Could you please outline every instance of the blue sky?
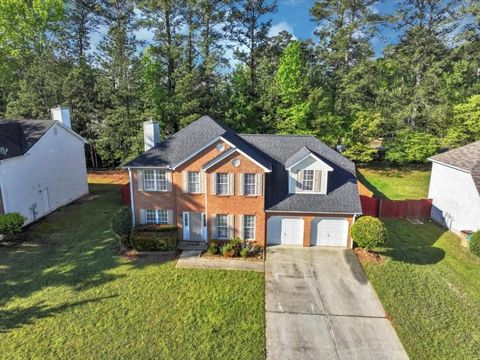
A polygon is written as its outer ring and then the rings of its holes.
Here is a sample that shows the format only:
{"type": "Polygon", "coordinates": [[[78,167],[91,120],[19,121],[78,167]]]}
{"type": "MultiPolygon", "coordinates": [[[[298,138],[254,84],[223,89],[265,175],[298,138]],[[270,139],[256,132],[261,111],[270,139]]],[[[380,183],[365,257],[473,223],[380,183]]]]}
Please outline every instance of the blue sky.
{"type": "MultiPolygon", "coordinates": [[[[298,39],[303,40],[310,38],[316,39],[314,34],[316,23],[313,21],[309,11],[315,1],[312,0],[277,0],[278,9],[275,13],[271,15],[272,22],[271,35],[274,35],[283,30],[288,31],[298,39]]],[[[382,27],[380,30],[380,36],[371,40],[377,56],[380,56],[384,47],[389,44],[396,42],[398,39],[398,33],[393,29],[389,27],[382,27]]],[[[395,4],[395,1],[389,0],[385,0],[375,4],[375,9],[381,14],[393,13],[395,4]]],[[[153,34],[150,30],[142,29],[136,33],[137,39],[141,40],[147,43],[152,40],[153,34]]],[[[92,43],[91,49],[94,50],[106,31],[106,28],[100,28],[98,32],[92,36],[92,43]]]]}
{"type": "MultiPolygon", "coordinates": [[[[296,38],[303,40],[309,38],[315,39],[314,31],[317,24],[313,21],[309,11],[315,1],[312,0],[278,0],[278,9],[276,13],[272,15],[272,32],[276,33],[282,30],[286,30],[293,34],[296,38]]],[[[393,29],[383,26],[380,30],[380,37],[376,38],[372,40],[377,56],[380,55],[384,47],[389,44],[396,42],[398,39],[398,35],[393,29]]],[[[385,0],[376,4],[375,9],[381,14],[390,14],[394,12],[395,1],[385,0]]]]}

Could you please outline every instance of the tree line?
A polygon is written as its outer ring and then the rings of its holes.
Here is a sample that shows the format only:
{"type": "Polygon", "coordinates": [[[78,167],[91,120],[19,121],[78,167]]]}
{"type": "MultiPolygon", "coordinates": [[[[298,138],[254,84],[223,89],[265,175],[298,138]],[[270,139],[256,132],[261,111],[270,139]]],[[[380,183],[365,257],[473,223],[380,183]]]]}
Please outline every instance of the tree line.
{"type": "Polygon", "coordinates": [[[480,6],[477,0],[404,0],[397,2],[392,14],[379,14],[374,0],[316,0],[310,9],[311,19],[316,25],[315,38],[298,41],[285,31],[270,37],[271,15],[278,9],[275,0],[11,0],[0,3],[0,117],[41,119],[50,118],[49,109],[58,104],[68,105],[72,110],[73,129],[89,141],[87,152],[90,166],[116,166],[142,152],[142,122],[151,119],[160,120],[162,136],[168,136],[203,115],[209,115],[244,133],[313,134],[330,146],[345,145],[345,156],[359,162],[370,162],[377,156],[379,144],[386,149],[386,160],[400,164],[423,161],[442,147],[453,147],[480,139],[480,6]],[[399,33],[399,40],[385,47],[381,55],[376,56],[373,42],[386,27],[399,33]],[[140,28],[151,31],[154,39],[145,44],[135,36],[140,28]],[[94,45],[91,40],[100,34],[103,39],[94,45]]]}

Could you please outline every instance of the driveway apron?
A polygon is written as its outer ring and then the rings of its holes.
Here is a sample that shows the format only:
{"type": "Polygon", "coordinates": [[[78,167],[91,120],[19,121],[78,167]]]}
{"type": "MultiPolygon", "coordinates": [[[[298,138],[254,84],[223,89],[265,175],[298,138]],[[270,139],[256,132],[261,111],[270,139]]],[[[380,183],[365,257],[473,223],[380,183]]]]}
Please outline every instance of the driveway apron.
{"type": "Polygon", "coordinates": [[[282,359],[289,360],[312,359],[409,359],[384,311],[379,299],[365,275],[353,251],[333,248],[305,248],[290,246],[268,247],[265,272],[266,288],[266,324],[267,360],[282,359]]]}

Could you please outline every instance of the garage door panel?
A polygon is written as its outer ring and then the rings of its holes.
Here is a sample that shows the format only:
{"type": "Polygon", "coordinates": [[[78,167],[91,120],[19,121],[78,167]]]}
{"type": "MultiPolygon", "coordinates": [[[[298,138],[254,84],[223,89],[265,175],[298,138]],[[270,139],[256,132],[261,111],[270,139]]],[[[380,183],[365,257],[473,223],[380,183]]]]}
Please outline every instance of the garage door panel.
{"type": "Polygon", "coordinates": [[[267,243],[270,245],[280,244],[289,245],[303,245],[304,223],[303,218],[293,217],[288,217],[274,216],[269,219],[267,225],[267,243]]]}
{"type": "Polygon", "coordinates": [[[348,220],[343,218],[316,218],[312,221],[311,240],[311,244],[319,246],[347,247],[348,239],[348,220]]]}

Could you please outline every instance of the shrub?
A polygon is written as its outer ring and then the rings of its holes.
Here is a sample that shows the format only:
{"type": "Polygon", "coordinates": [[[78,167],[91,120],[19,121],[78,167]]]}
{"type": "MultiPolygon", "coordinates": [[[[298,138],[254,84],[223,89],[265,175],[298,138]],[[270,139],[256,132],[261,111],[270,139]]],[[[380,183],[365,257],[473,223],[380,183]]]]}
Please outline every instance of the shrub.
{"type": "Polygon", "coordinates": [[[417,162],[426,162],[429,157],[434,155],[438,152],[439,146],[439,140],[434,136],[424,132],[413,131],[408,129],[404,129],[397,132],[392,140],[387,143],[387,147],[386,160],[393,163],[402,164],[417,162]]]}
{"type": "Polygon", "coordinates": [[[24,223],[26,219],[20,214],[15,212],[0,215],[0,234],[4,235],[8,238],[13,236],[21,232],[24,223]]]}
{"type": "Polygon", "coordinates": [[[231,242],[228,242],[224,244],[221,249],[221,252],[224,257],[234,257],[235,255],[235,250],[231,242]]]}
{"type": "Polygon", "coordinates": [[[356,221],[352,227],[351,231],[351,235],[354,241],[361,247],[368,251],[383,244],[387,241],[388,234],[387,229],[383,222],[375,217],[367,216],[363,216],[356,221]]]}
{"type": "Polygon", "coordinates": [[[132,228],[132,217],[130,208],[126,207],[122,207],[121,209],[114,214],[111,220],[111,227],[114,232],[119,236],[127,235],[131,232],[132,228]]]}
{"type": "Polygon", "coordinates": [[[208,246],[207,251],[208,254],[210,255],[214,255],[218,253],[219,251],[219,247],[217,242],[215,241],[211,241],[208,246]]]}
{"type": "Polygon", "coordinates": [[[243,248],[240,252],[240,256],[244,258],[246,258],[249,254],[250,251],[248,247],[243,248]]]}
{"type": "Polygon", "coordinates": [[[471,238],[469,242],[469,249],[471,253],[475,255],[480,257],[480,231],[476,231],[478,232],[473,233],[471,238]]]}
{"type": "Polygon", "coordinates": [[[171,251],[176,249],[178,233],[176,225],[146,225],[136,227],[131,237],[131,241],[133,248],[139,251],[171,251]]]}

